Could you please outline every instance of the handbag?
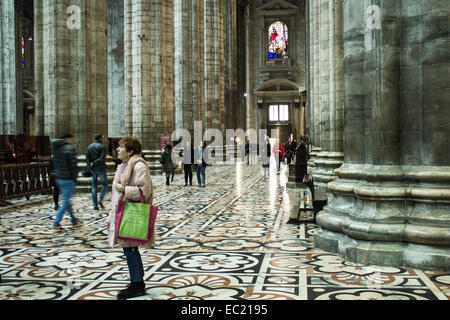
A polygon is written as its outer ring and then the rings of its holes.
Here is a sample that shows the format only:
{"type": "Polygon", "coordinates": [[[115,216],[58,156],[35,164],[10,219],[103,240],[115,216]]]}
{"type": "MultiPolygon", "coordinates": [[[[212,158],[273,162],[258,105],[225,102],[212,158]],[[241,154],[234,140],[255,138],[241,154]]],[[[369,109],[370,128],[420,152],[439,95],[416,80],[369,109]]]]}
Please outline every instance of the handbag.
{"type": "Polygon", "coordinates": [[[154,232],[154,227],[158,211],[158,207],[146,204],[141,188],[139,190],[141,198],[141,203],[119,201],[116,213],[116,229],[117,239],[124,241],[137,243],[140,244],[144,244],[149,243],[154,232]]]}

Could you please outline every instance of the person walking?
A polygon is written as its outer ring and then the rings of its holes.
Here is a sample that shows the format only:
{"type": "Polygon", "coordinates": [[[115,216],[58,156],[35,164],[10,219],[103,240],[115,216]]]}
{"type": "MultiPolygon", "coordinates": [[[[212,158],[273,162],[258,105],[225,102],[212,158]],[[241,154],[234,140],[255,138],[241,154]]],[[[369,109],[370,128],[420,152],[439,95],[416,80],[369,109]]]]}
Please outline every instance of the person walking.
{"type": "MultiPolygon", "coordinates": [[[[160,161],[163,167],[163,171],[165,172],[166,178],[166,185],[170,187],[170,178],[174,171],[174,167],[172,159],[172,146],[169,144],[167,144],[161,157],[160,161]]],[[[173,183],[173,179],[172,177],[172,181],[173,183]]]]}
{"type": "Polygon", "coordinates": [[[273,150],[277,166],[277,170],[278,174],[280,172],[280,168],[282,157],[283,157],[284,149],[283,145],[279,143],[279,141],[278,140],[274,146],[273,150]]]}
{"type": "Polygon", "coordinates": [[[128,137],[121,140],[117,149],[118,157],[123,163],[118,166],[115,176],[112,188],[112,209],[109,214],[107,221],[108,235],[108,243],[112,248],[116,245],[123,249],[127,262],[129,273],[131,283],[117,295],[117,300],[124,300],[145,295],[144,268],[139,248],[150,249],[155,243],[155,236],[154,232],[149,242],[140,244],[118,240],[116,232],[116,209],[119,201],[141,202],[141,191],[146,204],[153,205],[153,186],[149,168],[146,162],[141,158],[142,145],[136,138],[128,137]]]}
{"type": "Polygon", "coordinates": [[[264,172],[264,178],[269,177],[270,163],[272,153],[271,150],[270,140],[268,138],[266,141],[266,152],[263,152],[262,155],[262,164],[264,172]]]}
{"type": "Polygon", "coordinates": [[[185,181],[185,185],[183,186],[187,187],[188,186],[188,182],[189,180],[189,185],[192,186],[193,176],[193,166],[195,163],[195,154],[194,156],[195,151],[190,142],[188,142],[190,141],[186,142],[185,148],[180,152],[179,156],[183,158],[184,167],[185,181]]]}
{"type": "Polygon", "coordinates": [[[198,157],[196,166],[197,168],[197,178],[199,186],[200,187],[206,187],[206,170],[207,164],[205,160],[205,150],[206,146],[203,140],[198,148],[198,157]]]}
{"type": "Polygon", "coordinates": [[[107,191],[108,187],[106,160],[106,148],[103,143],[103,134],[98,134],[95,138],[95,140],[92,144],[88,146],[86,154],[87,169],[92,171],[92,198],[93,202],[94,210],[99,210],[99,208],[104,209],[103,201],[107,191]],[[98,179],[99,177],[102,185],[102,190],[99,199],[98,196],[98,179]]]}
{"type": "Polygon", "coordinates": [[[63,202],[57,211],[56,216],[52,224],[52,228],[62,231],[64,231],[60,224],[66,211],[69,213],[73,225],[76,226],[80,224],[80,220],[74,216],[71,203],[71,199],[74,193],[78,174],[76,154],[75,150],[73,146],[74,140],[74,136],[71,134],[64,134],[60,140],[55,140],[52,145],[52,150],[54,150],[54,174],[56,185],[58,186],[59,190],[63,197],[63,202]]]}

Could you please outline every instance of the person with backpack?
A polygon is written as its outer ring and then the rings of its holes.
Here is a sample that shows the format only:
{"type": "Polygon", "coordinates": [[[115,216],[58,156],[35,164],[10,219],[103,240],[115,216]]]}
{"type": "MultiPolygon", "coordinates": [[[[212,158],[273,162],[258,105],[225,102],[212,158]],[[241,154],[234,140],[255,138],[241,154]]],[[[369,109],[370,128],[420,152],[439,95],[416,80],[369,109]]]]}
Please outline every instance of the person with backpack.
{"type": "Polygon", "coordinates": [[[108,189],[107,171],[106,162],[106,155],[107,153],[106,148],[103,144],[103,134],[98,134],[95,138],[95,140],[92,144],[88,146],[86,154],[87,169],[92,171],[92,198],[93,202],[94,210],[99,210],[99,206],[104,209],[103,201],[105,196],[108,189]],[[102,189],[99,199],[98,196],[98,179],[99,177],[102,185],[102,189]]]}

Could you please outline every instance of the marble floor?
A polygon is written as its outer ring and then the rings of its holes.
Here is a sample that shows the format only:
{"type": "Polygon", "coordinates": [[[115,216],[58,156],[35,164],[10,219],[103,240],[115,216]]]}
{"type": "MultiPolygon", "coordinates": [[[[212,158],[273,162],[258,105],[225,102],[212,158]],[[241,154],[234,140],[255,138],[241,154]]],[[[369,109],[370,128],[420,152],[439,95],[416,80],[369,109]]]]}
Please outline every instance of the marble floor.
{"type": "MultiPolygon", "coordinates": [[[[336,256],[314,248],[313,238],[318,227],[312,224],[302,225],[287,224],[290,214],[289,195],[286,190],[287,168],[283,167],[280,176],[272,171],[269,179],[264,179],[260,165],[237,164],[233,166],[215,166],[207,168],[207,188],[184,187],[184,178],[177,174],[173,186],[165,187],[163,177],[153,177],[155,192],[155,204],[160,207],[156,228],[157,244],[153,249],[142,252],[147,290],[144,300],[232,300],[237,299],[258,300],[448,300],[450,296],[450,274],[409,269],[365,266],[345,261],[336,256]]],[[[129,282],[127,265],[122,250],[109,248],[106,241],[106,212],[93,211],[89,195],[78,195],[72,199],[76,214],[84,223],[80,228],[72,228],[67,215],[62,224],[67,230],[60,233],[49,228],[54,215],[52,200],[48,197],[31,204],[25,202],[0,209],[0,272],[3,281],[0,285],[0,300],[114,300],[117,293],[129,282]]],[[[111,202],[105,201],[108,208],[111,202]]]]}

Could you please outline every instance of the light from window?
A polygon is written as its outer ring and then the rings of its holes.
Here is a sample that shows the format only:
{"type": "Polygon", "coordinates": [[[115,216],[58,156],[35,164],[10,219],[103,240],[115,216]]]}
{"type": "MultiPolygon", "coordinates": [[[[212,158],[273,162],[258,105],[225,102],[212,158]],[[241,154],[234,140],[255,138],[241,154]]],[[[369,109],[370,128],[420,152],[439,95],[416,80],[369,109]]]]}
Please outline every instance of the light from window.
{"type": "Polygon", "coordinates": [[[289,121],[289,106],[287,105],[270,105],[269,110],[269,121],[273,122],[284,121],[282,122],[289,121]]]}
{"type": "Polygon", "coordinates": [[[288,105],[281,105],[279,106],[280,114],[280,121],[288,121],[289,119],[288,109],[288,105]]]}

